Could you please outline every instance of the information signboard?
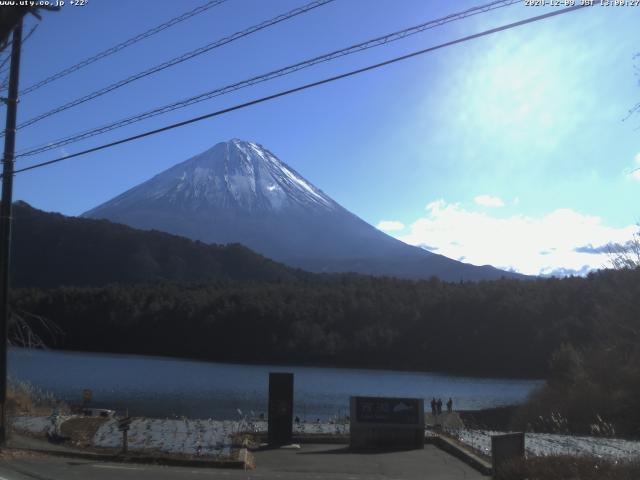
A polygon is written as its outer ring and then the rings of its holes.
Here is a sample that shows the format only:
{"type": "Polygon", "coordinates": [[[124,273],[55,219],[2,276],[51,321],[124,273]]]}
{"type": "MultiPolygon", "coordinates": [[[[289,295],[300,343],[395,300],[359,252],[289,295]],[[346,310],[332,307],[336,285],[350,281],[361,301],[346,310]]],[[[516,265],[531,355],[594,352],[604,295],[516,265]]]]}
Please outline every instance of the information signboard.
{"type": "Polygon", "coordinates": [[[356,401],[356,418],[358,423],[381,423],[404,424],[417,424],[420,420],[420,399],[400,398],[366,397],[355,397],[356,401]]]}
{"type": "Polygon", "coordinates": [[[371,397],[351,397],[351,411],[350,442],[352,447],[361,448],[422,448],[424,444],[424,400],[413,398],[371,397]]]}

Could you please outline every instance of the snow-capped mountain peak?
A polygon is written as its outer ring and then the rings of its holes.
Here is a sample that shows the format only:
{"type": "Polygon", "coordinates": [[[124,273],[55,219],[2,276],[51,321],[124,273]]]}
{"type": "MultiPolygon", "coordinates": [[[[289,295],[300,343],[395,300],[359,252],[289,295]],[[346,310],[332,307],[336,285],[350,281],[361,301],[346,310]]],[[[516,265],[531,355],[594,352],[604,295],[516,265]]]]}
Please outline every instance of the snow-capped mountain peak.
{"type": "Polygon", "coordinates": [[[241,243],[270,258],[313,271],[344,271],[424,278],[436,275],[444,279],[477,278],[495,278],[506,273],[463,264],[405,244],[385,234],[342,207],[301,175],[260,144],[233,139],[221,143],[160,173],[154,177],[85,213],[86,217],[107,219],[139,228],[165,231],[209,243],[241,243]]]}
{"type": "Polygon", "coordinates": [[[102,206],[123,206],[146,199],[165,200],[171,204],[189,210],[197,210],[210,207],[232,207],[247,211],[279,210],[288,207],[333,210],[339,207],[336,203],[260,144],[233,139],[226,142],[219,143],[210,149],[187,160],[157,175],[148,181],[124,193],[102,206]]]}

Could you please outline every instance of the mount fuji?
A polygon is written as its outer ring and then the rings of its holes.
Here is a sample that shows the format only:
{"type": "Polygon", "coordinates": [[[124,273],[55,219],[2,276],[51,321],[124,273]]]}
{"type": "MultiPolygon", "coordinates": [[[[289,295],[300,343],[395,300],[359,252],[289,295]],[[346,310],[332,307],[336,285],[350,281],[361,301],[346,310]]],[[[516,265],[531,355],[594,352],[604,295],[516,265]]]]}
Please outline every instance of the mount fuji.
{"type": "Polygon", "coordinates": [[[475,266],[456,261],[406,244],[383,233],[344,208],[259,144],[234,139],[216,145],[210,149],[170,168],[141,184],[83,214],[84,217],[106,219],[138,228],[160,230],[208,243],[240,243],[274,260],[315,272],[352,272],[408,278],[428,278],[434,276],[450,281],[491,279],[520,276],[488,266],[475,266]]]}

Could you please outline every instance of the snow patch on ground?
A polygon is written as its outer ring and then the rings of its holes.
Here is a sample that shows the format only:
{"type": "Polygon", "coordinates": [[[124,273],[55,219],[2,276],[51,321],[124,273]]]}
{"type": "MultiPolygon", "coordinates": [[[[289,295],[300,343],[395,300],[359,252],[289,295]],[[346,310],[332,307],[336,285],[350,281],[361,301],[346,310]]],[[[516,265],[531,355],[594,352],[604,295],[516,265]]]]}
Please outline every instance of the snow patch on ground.
{"type": "MultiPolygon", "coordinates": [[[[133,450],[221,457],[230,457],[234,435],[241,432],[266,432],[268,427],[267,421],[259,420],[254,421],[246,420],[178,419],[133,418],[128,433],[128,449],[133,450]]],[[[18,430],[40,435],[59,431],[60,424],[74,416],[42,417],[23,416],[14,418],[13,425],[18,430]]],[[[120,448],[122,444],[122,433],[118,428],[118,419],[111,418],[99,427],[91,442],[94,447],[111,448],[120,448]]],[[[294,434],[349,434],[349,425],[344,423],[323,423],[302,422],[293,424],[294,434]]]]}
{"type": "MultiPolygon", "coordinates": [[[[267,432],[268,424],[266,420],[253,420],[167,419],[133,418],[128,435],[128,442],[130,450],[151,451],[196,455],[230,457],[234,435],[243,432],[267,432]]],[[[611,438],[589,437],[533,433],[525,433],[525,447],[528,455],[537,456],[566,454],[571,455],[584,455],[615,460],[640,458],[640,441],[635,441],[611,438]]],[[[52,431],[72,416],[44,417],[20,416],[13,419],[13,426],[18,430],[40,435],[52,431]]],[[[503,433],[495,431],[462,429],[447,429],[447,433],[460,441],[489,456],[491,452],[491,436],[503,433]]],[[[293,434],[349,435],[349,424],[344,422],[328,423],[310,422],[293,423],[293,434]]],[[[118,420],[113,418],[108,420],[97,430],[92,442],[95,447],[118,448],[122,446],[122,433],[118,429],[118,420]]]]}
{"type": "MultiPolygon", "coordinates": [[[[169,453],[210,456],[231,456],[232,436],[240,431],[241,422],[231,421],[218,421],[210,419],[161,419],[135,418],[130,425],[130,429],[128,433],[128,445],[130,450],[151,450],[169,453]]],[[[103,423],[96,433],[93,439],[93,445],[97,447],[119,448],[122,444],[122,432],[118,430],[118,422],[115,418],[103,423]]]]}
{"type": "MultiPolygon", "coordinates": [[[[345,435],[349,435],[349,424],[344,422],[336,423],[303,422],[302,422],[297,423],[293,423],[293,435],[299,435],[304,434],[345,435]]],[[[247,427],[246,431],[257,433],[262,432],[266,433],[268,430],[268,425],[267,421],[247,421],[246,425],[247,427]]]]}
{"type": "MultiPolygon", "coordinates": [[[[525,433],[525,448],[528,455],[535,456],[558,455],[584,455],[615,460],[640,458],[640,441],[635,441],[611,438],[591,437],[535,433],[525,433]]],[[[487,455],[491,455],[491,435],[497,435],[505,432],[460,429],[447,432],[462,442],[487,455]]]]}
{"type": "Polygon", "coordinates": [[[61,423],[72,417],[60,417],[38,416],[18,416],[13,418],[13,427],[19,430],[35,434],[45,434],[49,432],[55,432],[61,423]]]}

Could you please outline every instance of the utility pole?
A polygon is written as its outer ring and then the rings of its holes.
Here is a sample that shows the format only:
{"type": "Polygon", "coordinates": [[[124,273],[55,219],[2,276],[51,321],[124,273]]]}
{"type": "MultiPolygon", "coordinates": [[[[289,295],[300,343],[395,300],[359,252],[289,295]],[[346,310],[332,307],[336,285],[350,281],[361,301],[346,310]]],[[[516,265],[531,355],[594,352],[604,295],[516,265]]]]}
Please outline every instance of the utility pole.
{"type": "Polygon", "coordinates": [[[22,19],[20,19],[13,30],[13,37],[10,68],[10,76],[7,102],[6,128],[3,164],[2,191],[0,210],[0,448],[6,445],[8,431],[6,406],[7,394],[7,340],[9,317],[8,297],[9,293],[9,270],[12,211],[12,194],[14,170],[14,160],[18,93],[19,71],[22,37],[22,19]]]}

